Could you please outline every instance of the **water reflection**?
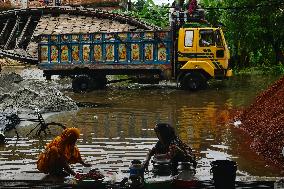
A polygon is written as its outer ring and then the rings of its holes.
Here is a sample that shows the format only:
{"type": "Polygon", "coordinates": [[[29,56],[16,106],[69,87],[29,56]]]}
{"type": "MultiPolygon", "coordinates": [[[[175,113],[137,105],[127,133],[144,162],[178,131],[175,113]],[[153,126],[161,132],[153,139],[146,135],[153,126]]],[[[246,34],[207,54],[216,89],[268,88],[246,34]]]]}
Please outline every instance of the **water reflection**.
{"type": "MultiPolygon", "coordinates": [[[[261,83],[257,78],[236,78],[236,81],[229,81],[228,83],[215,86],[207,90],[194,93],[167,88],[147,89],[128,89],[97,91],[84,94],[75,94],[71,92],[66,92],[70,97],[77,101],[93,103],[99,105],[89,108],[82,108],[78,111],[61,114],[51,117],[53,121],[65,123],[69,127],[78,127],[81,131],[81,137],[78,143],[84,160],[105,171],[113,171],[122,172],[128,170],[131,160],[135,159],[144,160],[147,153],[157,141],[153,128],[156,123],[165,122],[172,124],[175,128],[180,138],[192,147],[198,158],[198,168],[197,173],[200,178],[207,179],[211,178],[210,173],[210,162],[219,159],[231,159],[238,162],[238,176],[251,176],[255,179],[260,179],[264,176],[280,176],[280,170],[271,166],[266,166],[265,161],[248,149],[248,136],[228,124],[231,116],[232,110],[246,106],[252,102],[258,92],[266,88],[267,84],[271,83],[275,78],[262,79],[261,83]]],[[[6,145],[0,147],[0,177],[6,177],[11,173],[36,170],[35,163],[38,155],[46,142],[53,138],[49,137],[42,140],[34,138],[20,138],[17,142],[16,138],[9,138],[6,145]]],[[[28,131],[29,126],[21,129],[22,134],[28,131]]],[[[83,168],[79,165],[75,165],[76,171],[83,168]]]]}

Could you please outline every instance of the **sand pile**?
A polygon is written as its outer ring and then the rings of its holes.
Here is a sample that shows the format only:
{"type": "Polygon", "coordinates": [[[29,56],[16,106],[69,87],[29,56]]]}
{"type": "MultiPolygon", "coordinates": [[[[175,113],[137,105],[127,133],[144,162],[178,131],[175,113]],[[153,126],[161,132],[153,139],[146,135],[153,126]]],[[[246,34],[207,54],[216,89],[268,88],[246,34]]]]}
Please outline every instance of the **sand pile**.
{"type": "Polygon", "coordinates": [[[242,124],[240,127],[246,131],[252,136],[253,140],[251,147],[257,152],[262,155],[267,159],[271,161],[276,164],[284,166],[284,158],[282,154],[282,149],[284,146],[284,77],[283,77],[258,96],[253,104],[249,108],[244,111],[240,117],[242,124]]]}
{"type": "Polygon", "coordinates": [[[42,81],[36,80],[24,80],[20,75],[13,73],[10,74],[0,75],[0,111],[4,111],[8,108],[11,109],[11,108],[19,110],[24,109],[28,109],[33,110],[38,107],[42,113],[53,112],[66,111],[75,110],[78,108],[75,102],[70,98],[66,96],[57,89],[57,84],[53,82],[42,81]]]}

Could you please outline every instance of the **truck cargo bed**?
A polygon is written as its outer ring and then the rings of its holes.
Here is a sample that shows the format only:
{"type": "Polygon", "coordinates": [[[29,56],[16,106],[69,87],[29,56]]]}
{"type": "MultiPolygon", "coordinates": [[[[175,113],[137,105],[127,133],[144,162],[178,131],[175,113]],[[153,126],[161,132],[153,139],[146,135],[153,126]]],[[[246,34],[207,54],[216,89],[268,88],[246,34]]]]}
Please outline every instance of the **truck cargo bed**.
{"type": "Polygon", "coordinates": [[[58,75],[79,74],[83,73],[87,74],[97,72],[107,75],[110,74],[137,74],[145,72],[150,74],[159,73],[165,70],[171,69],[171,35],[170,31],[146,31],[142,32],[123,32],[107,33],[71,34],[49,35],[40,35],[39,52],[39,68],[50,75],[58,75]]]}

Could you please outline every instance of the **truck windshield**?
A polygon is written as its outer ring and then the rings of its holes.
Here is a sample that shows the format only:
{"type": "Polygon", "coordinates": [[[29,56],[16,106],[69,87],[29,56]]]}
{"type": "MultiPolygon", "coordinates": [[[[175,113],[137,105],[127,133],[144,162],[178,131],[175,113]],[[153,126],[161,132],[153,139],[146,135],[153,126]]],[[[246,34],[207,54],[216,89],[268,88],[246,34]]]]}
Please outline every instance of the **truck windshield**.
{"type": "Polygon", "coordinates": [[[209,30],[200,30],[199,35],[199,46],[202,47],[214,46],[216,45],[218,47],[223,47],[222,37],[219,29],[218,29],[214,31],[211,29],[209,30]]]}
{"type": "Polygon", "coordinates": [[[212,29],[208,30],[200,30],[199,33],[199,46],[202,47],[214,46],[215,45],[214,42],[214,33],[212,29]]]}

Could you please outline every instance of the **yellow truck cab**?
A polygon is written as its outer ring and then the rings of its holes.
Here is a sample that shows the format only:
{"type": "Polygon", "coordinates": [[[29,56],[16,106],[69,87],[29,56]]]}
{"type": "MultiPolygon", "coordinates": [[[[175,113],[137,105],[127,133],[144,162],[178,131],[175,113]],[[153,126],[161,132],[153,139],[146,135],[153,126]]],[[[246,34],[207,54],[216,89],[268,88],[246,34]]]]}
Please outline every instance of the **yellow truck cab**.
{"type": "Polygon", "coordinates": [[[229,62],[230,54],[222,31],[220,28],[204,27],[183,27],[179,29],[177,37],[177,61],[176,65],[179,70],[177,74],[177,79],[182,89],[186,89],[195,90],[205,87],[208,80],[211,79],[223,79],[232,76],[232,71],[229,67],[229,62]]]}

